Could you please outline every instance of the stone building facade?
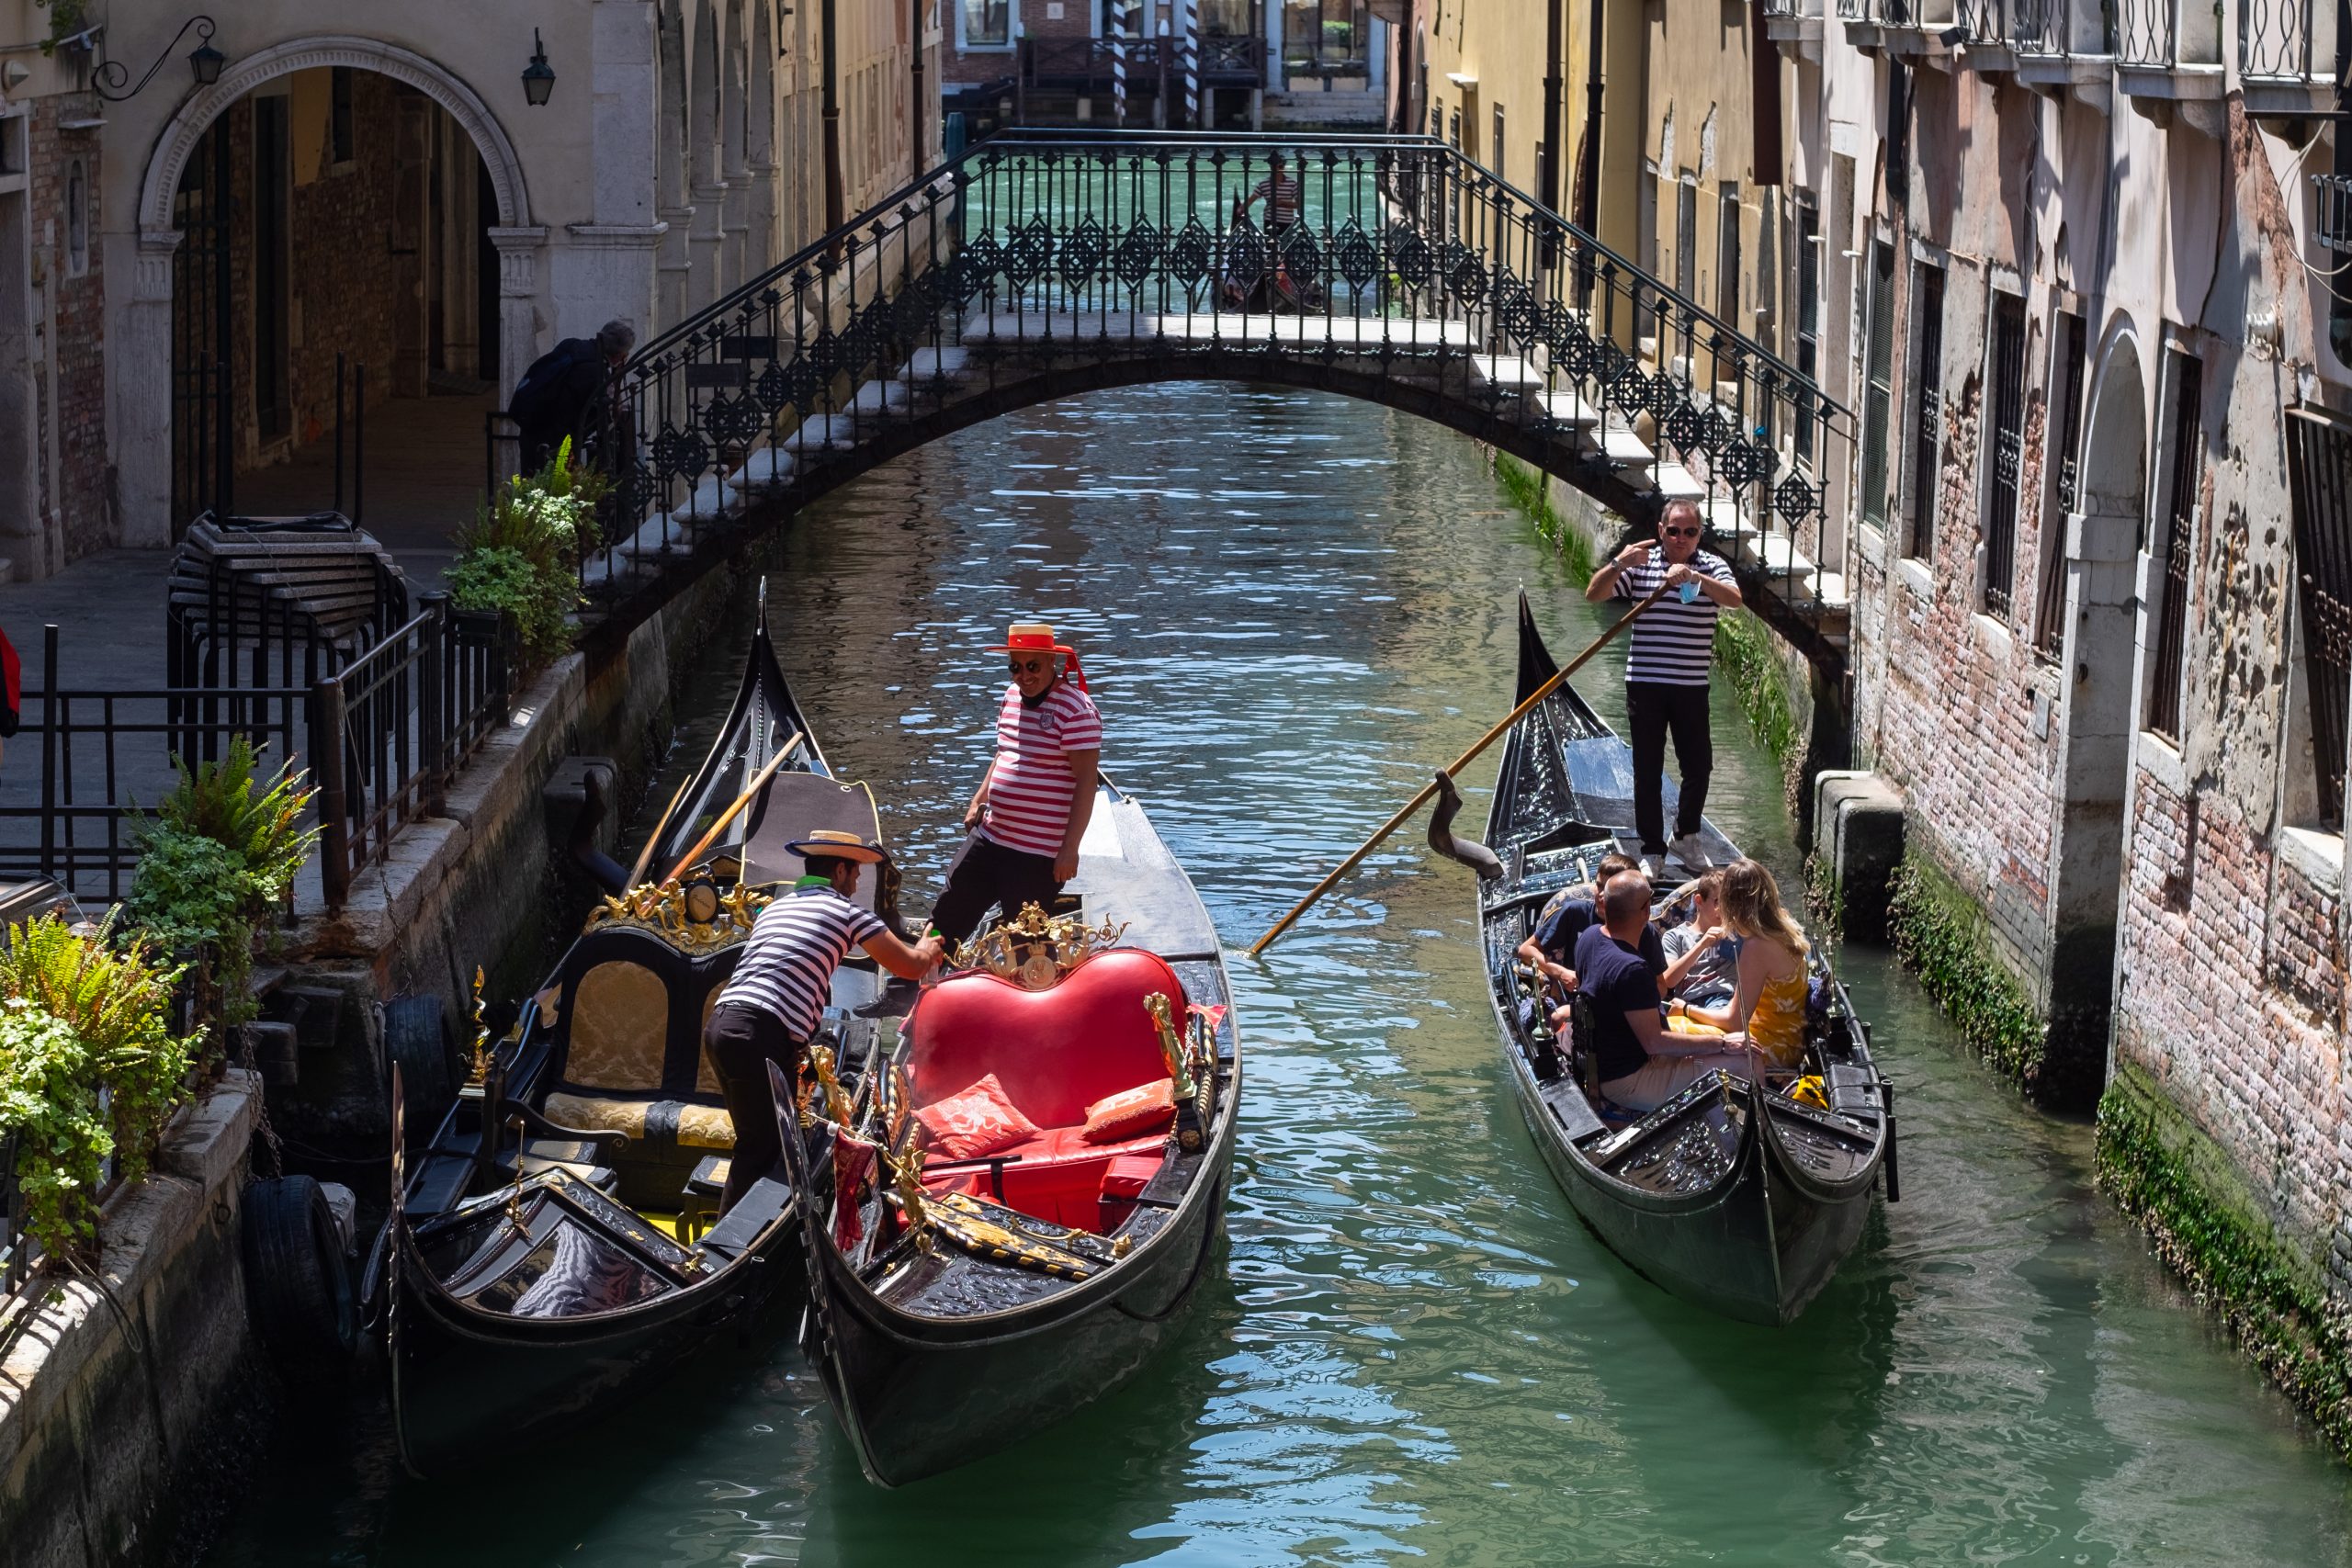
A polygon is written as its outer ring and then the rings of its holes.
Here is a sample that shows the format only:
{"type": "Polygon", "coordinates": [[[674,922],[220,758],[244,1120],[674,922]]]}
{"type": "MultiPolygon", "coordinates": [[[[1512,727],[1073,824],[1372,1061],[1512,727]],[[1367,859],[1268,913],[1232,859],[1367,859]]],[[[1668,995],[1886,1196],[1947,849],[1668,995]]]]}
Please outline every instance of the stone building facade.
{"type": "Polygon", "coordinates": [[[332,437],[338,354],[368,368],[368,400],[477,394],[460,412],[476,425],[541,352],[616,316],[636,324],[642,343],[899,187],[939,155],[940,13],[889,0],[843,0],[779,8],[750,0],[568,0],[537,20],[447,0],[390,7],[256,0],[205,21],[140,0],[97,7],[0,0],[0,552],[17,576],[43,576],[99,547],[167,545],[199,506],[233,492],[233,479],[332,437]],[[545,105],[530,103],[521,77],[539,52],[555,78],[545,105]]]}

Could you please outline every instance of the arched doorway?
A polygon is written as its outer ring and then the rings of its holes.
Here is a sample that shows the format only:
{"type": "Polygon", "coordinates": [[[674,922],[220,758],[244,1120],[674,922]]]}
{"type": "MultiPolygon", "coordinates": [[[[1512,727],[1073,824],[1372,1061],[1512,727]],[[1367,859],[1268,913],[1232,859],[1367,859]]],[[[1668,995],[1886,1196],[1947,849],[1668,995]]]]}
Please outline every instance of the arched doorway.
{"type": "Polygon", "coordinates": [[[529,308],[538,231],[530,228],[520,167],[506,136],[473,92],[431,61],[373,39],[325,39],[284,44],[246,57],[185,104],[160,138],[141,191],[141,254],[156,262],[141,292],[166,342],[150,386],[126,394],[164,403],[151,427],[169,429],[168,468],[153,488],[175,536],[206,508],[261,513],[318,511],[353,499],[360,483],[349,441],[337,463],[337,423],[355,428],[367,409],[368,471],[405,484],[440,475],[453,495],[418,500],[444,528],[469,512],[485,418],[535,348],[529,308]]]}
{"type": "Polygon", "coordinates": [[[2105,1069],[2123,868],[2124,814],[2134,720],[2136,562],[2145,514],[2147,464],[2145,380],[2135,339],[2125,329],[2113,335],[2098,381],[2081,463],[2080,513],[2067,520],[2062,780],[2054,842],[2049,1073],[2063,1073],[2095,1093],[2105,1069]]]}

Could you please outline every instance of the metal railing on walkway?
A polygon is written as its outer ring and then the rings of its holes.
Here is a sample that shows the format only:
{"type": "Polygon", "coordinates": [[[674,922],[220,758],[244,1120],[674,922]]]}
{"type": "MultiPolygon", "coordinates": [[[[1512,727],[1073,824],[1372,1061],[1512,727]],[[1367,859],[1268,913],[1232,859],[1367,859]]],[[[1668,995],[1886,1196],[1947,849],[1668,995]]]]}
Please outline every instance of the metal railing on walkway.
{"type": "Polygon", "coordinates": [[[608,604],[644,593],[642,571],[733,546],[741,518],[778,516],[847,476],[963,425],[1054,396],[1136,382],[1206,377],[1283,381],[1385,402],[1447,423],[1532,462],[1639,522],[1673,499],[1695,502],[1787,635],[1826,663],[1843,659],[1842,536],[1829,522],[1852,447],[1847,413],[1779,355],[1441,141],[1418,135],[1299,137],[1028,131],[983,142],[648,344],[619,372],[594,458],[613,480],[601,540],[582,556],[583,592],[608,604]]]}
{"type": "Polygon", "coordinates": [[[420,613],[335,673],[300,686],[79,688],[60,684],[64,664],[57,626],[45,626],[40,683],[22,692],[23,727],[9,756],[36,752],[40,773],[28,792],[16,779],[0,811],[0,876],[49,876],[80,897],[118,900],[128,895],[140,855],[131,823],[175,787],[176,758],[215,758],[238,736],[262,753],[270,773],[281,762],[313,774],[322,901],[330,912],[345,907],[354,876],[382,859],[402,826],[442,810],[448,782],[509,713],[514,688],[515,627],[503,613],[453,611],[445,593],[429,593],[420,613]]]}

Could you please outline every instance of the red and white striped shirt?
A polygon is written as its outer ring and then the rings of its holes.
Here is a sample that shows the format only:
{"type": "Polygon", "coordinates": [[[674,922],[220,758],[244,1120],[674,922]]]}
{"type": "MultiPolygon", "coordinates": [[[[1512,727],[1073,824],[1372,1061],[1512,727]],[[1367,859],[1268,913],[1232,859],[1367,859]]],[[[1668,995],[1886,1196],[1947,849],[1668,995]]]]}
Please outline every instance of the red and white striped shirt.
{"type": "Polygon", "coordinates": [[[997,754],[989,782],[982,836],[1007,848],[1051,857],[1059,854],[1074,803],[1076,781],[1067,757],[1069,751],[1100,750],[1102,734],[1100,715],[1089,695],[1066,681],[1058,681],[1035,709],[1023,705],[1017,684],[1009,684],[1000,709],[997,754]]]}

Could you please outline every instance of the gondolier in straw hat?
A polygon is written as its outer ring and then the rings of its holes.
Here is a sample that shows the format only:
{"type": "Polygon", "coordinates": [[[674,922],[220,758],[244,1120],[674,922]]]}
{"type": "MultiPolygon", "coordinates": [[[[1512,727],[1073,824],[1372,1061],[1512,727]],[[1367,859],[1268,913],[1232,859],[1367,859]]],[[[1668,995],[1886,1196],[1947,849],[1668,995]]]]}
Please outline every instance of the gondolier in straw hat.
{"type": "Polygon", "coordinates": [[[999,705],[996,754],[963,816],[970,836],[953,865],[931,919],[931,928],[952,942],[966,940],[992,904],[1014,919],[1026,902],[1046,907],[1077,872],[1079,851],[1095,799],[1102,728],[1074,649],[1057,643],[1050,625],[1016,622],[996,651],[1007,656],[1011,681],[999,705]]]}
{"type": "Polygon", "coordinates": [[[1700,837],[1713,758],[1709,709],[1709,682],[1713,634],[1719,612],[1743,604],[1731,567],[1722,557],[1700,547],[1703,524],[1696,502],[1679,497],[1662,508],[1657,541],[1634,540],[1594,573],[1585,594],[1589,600],[1645,600],[1663,581],[1671,592],[1640,613],[1630,632],[1625,691],[1633,761],[1634,813],[1645,872],[1655,882],[1663,878],[1668,852],[1693,871],[1706,868],[1700,837]],[[1674,838],[1669,847],[1664,832],[1662,785],[1665,744],[1670,730],[1681,779],[1674,838]]]}
{"type": "Polygon", "coordinates": [[[722,1213],[775,1167],[782,1155],[765,1066],[774,1061],[796,1082],[799,1060],[830,998],[833,974],[854,946],[861,947],[890,973],[913,980],[926,975],[942,957],[943,944],[933,935],[910,945],[894,935],[876,916],[853,902],[864,867],[885,859],[881,846],[853,833],[820,829],[786,847],[804,861],[804,874],[761,912],[728,983],[720,991],[705,1027],[703,1044],[733,1122],[735,1144],[721,1202],[722,1213]]]}

